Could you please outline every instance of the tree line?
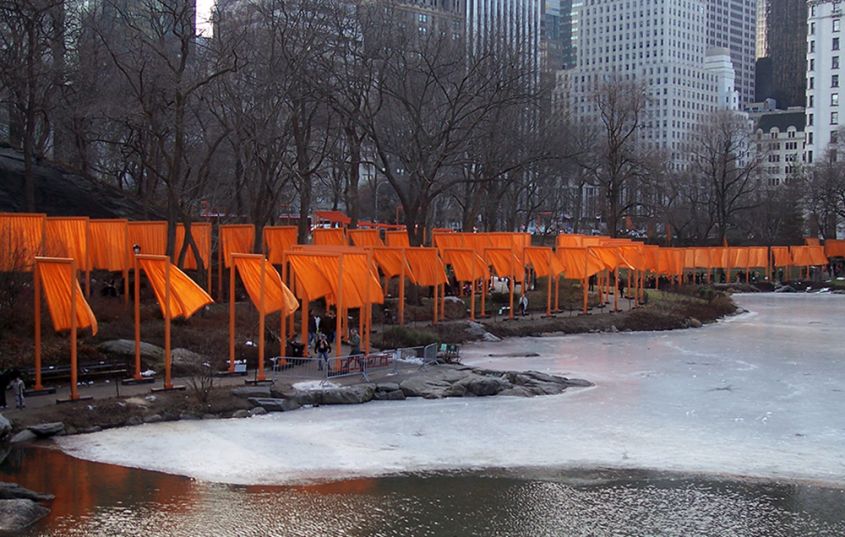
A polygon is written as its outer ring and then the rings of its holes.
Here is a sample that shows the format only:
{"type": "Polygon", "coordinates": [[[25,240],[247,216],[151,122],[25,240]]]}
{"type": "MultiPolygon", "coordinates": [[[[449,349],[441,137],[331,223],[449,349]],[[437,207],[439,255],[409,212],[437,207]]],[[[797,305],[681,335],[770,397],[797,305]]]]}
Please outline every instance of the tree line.
{"type": "Polygon", "coordinates": [[[354,225],[363,218],[406,223],[413,244],[421,244],[426,229],[451,224],[466,230],[534,229],[549,234],[600,229],[614,236],[635,230],[662,231],[683,245],[729,239],[772,243],[802,236],[806,207],[826,227],[842,214],[845,188],[835,196],[809,195],[811,182],[796,177],[787,188],[767,189],[765,155],[755,150],[752,129],[734,114],[716,113],[689,146],[693,164],[681,172],[672,169],[667,151],[646,151],[637,138],[646,123],[647,88],[636,82],[611,78],[594,88],[597,122],[581,122],[557,110],[552,99],[552,82],[539,76],[528,56],[530,44],[495,35],[469,40],[462,20],[448,14],[436,15],[396,0],[219,0],[212,19],[213,35],[197,35],[195,4],[192,0],[104,0],[86,3],[61,0],[0,0],[0,124],[6,123],[1,136],[23,152],[28,207],[36,210],[33,164],[46,157],[107,182],[142,201],[147,208],[165,208],[169,222],[188,224],[204,211],[226,220],[247,220],[260,229],[292,214],[303,241],[309,232],[309,217],[316,208],[344,209],[354,225]]]}

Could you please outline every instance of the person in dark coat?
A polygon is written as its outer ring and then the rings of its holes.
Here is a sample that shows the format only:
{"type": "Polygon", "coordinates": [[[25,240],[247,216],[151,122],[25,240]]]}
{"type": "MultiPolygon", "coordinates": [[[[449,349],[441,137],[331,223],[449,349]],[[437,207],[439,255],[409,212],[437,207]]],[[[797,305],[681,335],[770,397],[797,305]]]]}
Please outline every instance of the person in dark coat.
{"type": "Polygon", "coordinates": [[[5,369],[0,372],[0,409],[5,409],[7,406],[6,395],[6,391],[11,378],[9,370],[5,369]]]}

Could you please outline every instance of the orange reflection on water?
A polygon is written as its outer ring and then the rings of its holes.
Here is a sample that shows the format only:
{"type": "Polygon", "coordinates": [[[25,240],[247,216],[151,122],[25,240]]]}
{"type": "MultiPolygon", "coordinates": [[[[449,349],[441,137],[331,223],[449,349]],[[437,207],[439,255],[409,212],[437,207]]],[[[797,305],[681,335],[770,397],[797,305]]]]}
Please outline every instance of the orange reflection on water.
{"type": "Polygon", "coordinates": [[[73,458],[56,449],[28,448],[13,451],[0,468],[0,480],[16,482],[22,486],[36,491],[56,495],[46,522],[50,523],[66,516],[78,517],[88,514],[99,506],[123,505],[144,502],[153,502],[178,512],[186,510],[196,499],[197,487],[190,479],[156,472],[139,471],[120,466],[84,461],[73,458]]]}

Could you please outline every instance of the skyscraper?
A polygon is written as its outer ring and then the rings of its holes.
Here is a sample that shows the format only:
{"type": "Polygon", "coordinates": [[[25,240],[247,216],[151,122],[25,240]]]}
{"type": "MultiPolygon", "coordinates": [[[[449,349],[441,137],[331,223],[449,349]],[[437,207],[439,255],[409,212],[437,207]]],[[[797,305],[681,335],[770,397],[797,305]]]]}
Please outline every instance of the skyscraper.
{"type": "Polygon", "coordinates": [[[497,41],[505,42],[519,52],[529,68],[536,74],[539,82],[540,61],[541,0],[465,0],[466,32],[468,47],[473,50],[495,47],[497,41]]]}
{"type": "Polygon", "coordinates": [[[736,82],[741,104],[745,104],[753,101],[755,97],[754,89],[757,18],[757,0],[707,0],[707,46],[725,48],[729,50],[736,75],[736,82]]]}
{"type": "Polygon", "coordinates": [[[755,89],[755,100],[759,102],[767,98],[775,99],[780,109],[805,105],[807,39],[807,0],[758,0],[758,83],[755,89]]]}
{"type": "Polygon", "coordinates": [[[805,161],[808,165],[821,159],[831,143],[837,143],[840,126],[839,110],[840,98],[840,83],[844,74],[841,66],[843,37],[841,30],[842,22],[842,5],[839,1],[827,0],[819,0],[810,4],[807,20],[808,30],[807,41],[806,104],[806,134],[805,161]]]}
{"type": "Polygon", "coordinates": [[[593,97],[602,83],[615,79],[640,81],[648,95],[638,142],[645,150],[663,150],[668,153],[676,170],[685,167],[691,157],[686,145],[693,141],[696,131],[710,116],[713,111],[721,107],[720,96],[730,101],[732,70],[724,50],[707,60],[707,25],[705,0],[646,0],[634,2],[623,2],[616,0],[584,0],[581,7],[573,5],[573,27],[577,20],[576,67],[560,74],[556,91],[556,104],[572,117],[586,123],[598,121],[599,111],[593,97]]]}

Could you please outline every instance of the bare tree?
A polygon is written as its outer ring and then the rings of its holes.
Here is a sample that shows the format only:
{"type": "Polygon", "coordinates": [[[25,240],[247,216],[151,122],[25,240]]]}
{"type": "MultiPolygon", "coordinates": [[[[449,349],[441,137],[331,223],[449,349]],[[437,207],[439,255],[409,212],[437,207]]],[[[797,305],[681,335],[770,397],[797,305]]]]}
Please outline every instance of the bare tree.
{"type": "Polygon", "coordinates": [[[706,185],[718,240],[722,242],[726,240],[728,232],[736,223],[738,217],[756,206],[756,198],[752,195],[761,182],[765,152],[754,150],[749,127],[745,118],[731,111],[721,111],[713,115],[711,121],[703,126],[691,148],[693,159],[693,174],[695,179],[706,185]]]}
{"type": "Polygon", "coordinates": [[[34,160],[43,156],[51,133],[51,114],[56,103],[56,94],[63,81],[63,66],[56,61],[63,58],[63,40],[64,0],[0,0],[0,104],[6,105],[10,112],[10,138],[13,146],[22,148],[24,161],[24,191],[27,210],[36,211],[34,160]]]}
{"type": "Polygon", "coordinates": [[[610,236],[617,236],[620,222],[627,212],[637,205],[637,183],[647,172],[645,151],[637,142],[637,135],[642,126],[647,99],[643,82],[613,79],[600,84],[593,96],[593,101],[597,108],[600,120],[595,135],[595,150],[590,160],[586,162],[586,167],[591,170],[593,184],[601,189],[604,199],[604,217],[610,236]]]}

